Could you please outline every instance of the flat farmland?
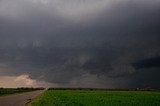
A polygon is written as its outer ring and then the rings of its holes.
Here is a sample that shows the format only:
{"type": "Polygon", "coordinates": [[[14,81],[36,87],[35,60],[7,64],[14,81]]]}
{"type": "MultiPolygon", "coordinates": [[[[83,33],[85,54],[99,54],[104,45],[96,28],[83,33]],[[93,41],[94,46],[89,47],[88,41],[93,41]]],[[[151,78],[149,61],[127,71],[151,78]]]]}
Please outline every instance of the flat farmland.
{"type": "Polygon", "coordinates": [[[86,90],[47,90],[39,97],[33,101],[31,103],[32,106],[160,106],[160,92],[142,91],[116,91],[92,90],[94,91],[86,90]]]}
{"type": "Polygon", "coordinates": [[[29,88],[0,88],[0,96],[8,95],[12,94],[19,93],[27,92],[36,90],[37,89],[29,88]]]}

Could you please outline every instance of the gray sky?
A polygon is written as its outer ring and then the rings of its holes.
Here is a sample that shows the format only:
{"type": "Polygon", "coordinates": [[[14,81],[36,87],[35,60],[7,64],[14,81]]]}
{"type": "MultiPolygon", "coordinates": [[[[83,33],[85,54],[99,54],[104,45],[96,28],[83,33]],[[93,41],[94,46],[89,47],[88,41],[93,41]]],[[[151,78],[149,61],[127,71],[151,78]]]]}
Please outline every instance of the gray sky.
{"type": "Polygon", "coordinates": [[[130,88],[143,87],[160,88],[160,29],[160,0],[81,0],[0,0],[0,86],[5,87],[33,86],[58,87],[89,87],[112,88],[130,88]]]}

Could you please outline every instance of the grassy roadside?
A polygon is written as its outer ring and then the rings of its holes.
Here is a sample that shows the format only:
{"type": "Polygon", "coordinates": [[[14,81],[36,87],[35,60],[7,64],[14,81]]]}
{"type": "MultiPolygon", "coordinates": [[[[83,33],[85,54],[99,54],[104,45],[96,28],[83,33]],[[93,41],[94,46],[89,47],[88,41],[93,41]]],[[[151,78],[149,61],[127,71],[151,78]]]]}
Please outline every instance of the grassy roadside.
{"type": "Polygon", "coordinates": [[[25,106],[32,106],[33,101],[36,101],[41,95],[38,96],[32,99],[27,101],[25,104],[25,106]]]}
{"type": "Polygon", "coordinates": [[[43,93],[35,97],[30,100],[28,100],[25,104],[25,106],[32,106],[32,104],[33,102],[38,100],[43,94],[45,91],[46,93],[46,89],[43,93]]]}

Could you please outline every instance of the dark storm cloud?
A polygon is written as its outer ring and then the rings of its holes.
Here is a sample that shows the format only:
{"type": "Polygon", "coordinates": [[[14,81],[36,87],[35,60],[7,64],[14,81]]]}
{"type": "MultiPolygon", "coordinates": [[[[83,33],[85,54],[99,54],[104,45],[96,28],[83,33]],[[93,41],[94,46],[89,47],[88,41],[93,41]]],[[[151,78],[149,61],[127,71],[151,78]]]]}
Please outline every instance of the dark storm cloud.
{"type": "Polygon", "coordinates": [[[154,57],[154,58],[142,60],[137,62],[132,65],[134,65],[136,69],[147,68],[160,68],[160,57],[154,57]]]}
{"type": "Polygon", "coordinates": [[[158,58],[148,60],[148,58],[153,58],[160,55],[160,29],[159,31],[160,23],[160,8],[159,1],[144,1],[118,0],[110,2],[103,0],[99,2],[95,1],[70,1],[67,3],[61,2],[46,0],[37,1],[37,0],[30,1],[20,0],[11,1],[7,0],[2,0],[0,3],[0,75],[17,75],[27,73],[33,78],[59,84],[59,86],[106,87],[151,87],[159,87],[160,83],[160,79],[156,77],[160,68],[155,66],[160,65],[157,61],[158,58]],[[102,7],[100,9],[96,6],[102,7]],[[77,5],[76,9],[73,8],[77,5]],[[107,5],[101,5],[105,3],[107,5]]]}

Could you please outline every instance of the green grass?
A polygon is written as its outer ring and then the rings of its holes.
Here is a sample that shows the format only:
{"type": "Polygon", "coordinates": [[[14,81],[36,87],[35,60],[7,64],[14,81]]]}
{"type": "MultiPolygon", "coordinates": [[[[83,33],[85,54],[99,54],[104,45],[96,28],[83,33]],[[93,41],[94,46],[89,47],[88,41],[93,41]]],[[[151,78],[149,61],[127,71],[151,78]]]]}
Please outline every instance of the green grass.
{"type": "Polygon", "coordinates": [[[97,90],[93,91],[77,90],[49,90],[45,92],[44,93],[44,94],[34,101],[32,102],[32,106],[160,106],[160,92],[155,92],[129,91],[99,91],[97,90]]]}
{"type": "Polygon", "coordinates": [[[0,88],[0,96],[2,96],[12,94],[26,92],[33,91],[33,89],[25,88],[27,89],[23,88],[25,89],[17,88],[0,88]]]}

